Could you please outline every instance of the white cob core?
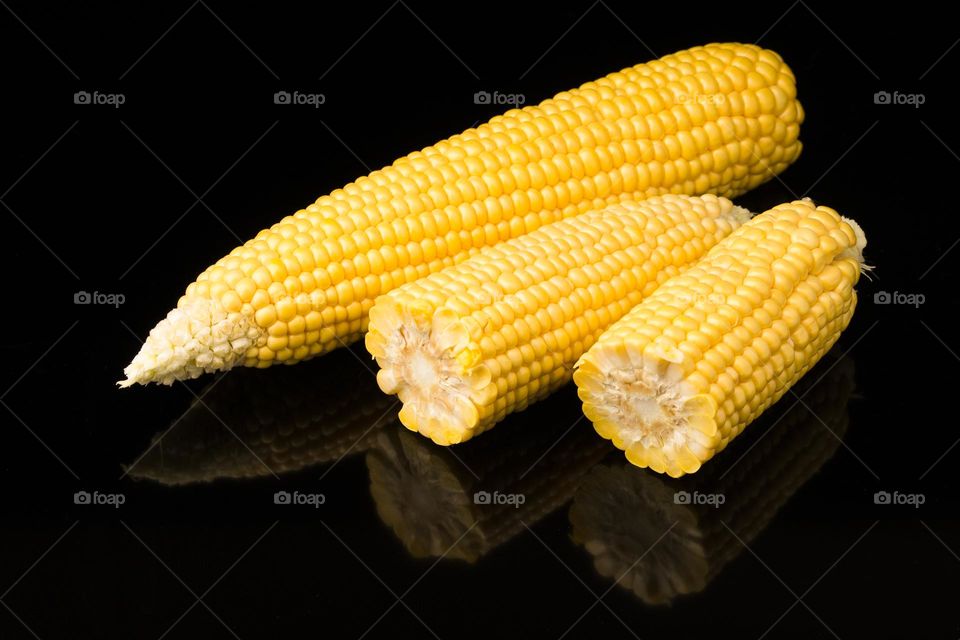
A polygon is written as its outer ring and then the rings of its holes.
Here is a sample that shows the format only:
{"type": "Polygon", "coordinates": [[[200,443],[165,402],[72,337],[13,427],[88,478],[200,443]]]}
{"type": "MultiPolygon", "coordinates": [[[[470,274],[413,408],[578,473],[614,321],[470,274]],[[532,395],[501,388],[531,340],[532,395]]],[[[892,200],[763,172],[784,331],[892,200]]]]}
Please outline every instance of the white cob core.
{"type": "Polygon", "coordinates": [[[597,378],[600,388],[589,418],[603,429],[612,429],[614,433],[604,434],[627,450],[660,450],[668,453],[688,447],[694,450],[699,449],[700,429],[702,420],[702,405],[698,402],[690,402],[696,395],[695,390],[681,379],[681,366],[647,354],[641,366],[632,361],[603,363],[598,369],[602,375],[597,378]]]}
{"type": "Polygon", "coordinates": [[[220,303],[209,298],[184,296],[176,307],[165,318],[153,328],[136,356],[124,372],[127,378],[117,383],[122,388],[138,383],[144,384],[151,382],[168,385],[177,380],[196,378],[203,374],[229,369],[242,361],[250,348],[260,346],[265,340],[262,329],[243,313],[225,311],[220,303]]]}

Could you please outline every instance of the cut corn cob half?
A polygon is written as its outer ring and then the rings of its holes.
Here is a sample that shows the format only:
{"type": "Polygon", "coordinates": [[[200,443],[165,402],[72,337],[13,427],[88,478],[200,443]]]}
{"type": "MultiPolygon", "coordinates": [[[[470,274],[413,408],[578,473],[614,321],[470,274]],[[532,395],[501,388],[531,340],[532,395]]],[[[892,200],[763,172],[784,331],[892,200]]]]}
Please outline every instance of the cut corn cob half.
{"type": "Polygon", "coordinates": [[[749,545],[757,539],[784,506],[835,454],[849,426],[847,406],[854,389],[854,362],[849,358],[831,361],[825,358],[822,364],[827,366],[823,374],[796,389],[804,398],[803,404],[784,399],[791,407],[783,416],[765,416],[768,431],[739,439],[723,457],[699,473],[677,480],[651,475],[626,462],[596,466],[581,483],[569,512],[573,539],[592,555],[596,571],[651,605],[669,604],[682,595],[702,592],[749,545]],[[709,503],[695,498],[699,495],[716,497],[709,503]]]}
{"type": "Polygon", "coordinates": [[[357,340],[366,329],[368,312],[378,295],[454,264],[491,245],[525,234],[552,222],[627,199],[634,200],[665,193],[736,195],[756,186],[786,168],[800,154],[799,129],[804,113],[797,99],[793,74],[776,53],[749,44],[710,44],[622,70],[533,106],[508,111],[487,123],[405,157],[330,194],[263,231],[200,274],[165,319],[153,329],[119,385],[154,382],[165,384],[241,365],[261,367],[294,363],[357,340]]]}
{"type": "Polygon", "coordinates": [[[381,429],[397,426],[393,415],[395,400],[379,392],[373,376],[357,362],[355,348],[331,354],[330,358],[301,370],[278,368],[267,372],[239,371],[208,386],[176,422],[156,435],[147,451],[130,464],[127,471],[132,478],[153,480],[165,486],[212,482],[217,480],[263,477],[293,472],[366,452],[381,429]]]}
{"type": "Polygon", "coordinates": [[[718,244],[695,267],[670,280],[607,331],[579,361],[574,375],[585,413],[601,436],[611,440],[633,464],[676,477],[695,472],[792,386],[832,346],[851,319],[857,299],[854,289],[863,266],[862,250],[867,242],[857,223],[805,200],[781,205],[754,218],[718,244]]]}
{"type": "Polygon", "coordinates": [[[624,203],[562,221],[485,251],[463,263],[397,289],[379,299],[371,311],[366,346],[379,365],[378,381],[383,392],[398,395],[403,404],[399,414],[401,423],[443,445],[466,441],[515,411],[521,410],[570,380],[573,364],[604,330],[669,278],[693,263],[750,216],[725,198],[667,195],[636,203],[624,203]]]}

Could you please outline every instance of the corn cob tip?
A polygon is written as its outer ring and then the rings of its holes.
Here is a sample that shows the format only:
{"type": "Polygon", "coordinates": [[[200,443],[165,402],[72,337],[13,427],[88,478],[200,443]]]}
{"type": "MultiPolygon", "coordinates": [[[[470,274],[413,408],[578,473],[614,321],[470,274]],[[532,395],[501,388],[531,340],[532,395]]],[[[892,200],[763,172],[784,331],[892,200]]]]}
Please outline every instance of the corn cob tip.
{"type": "Polygon", "coordinates": [[[851,228],[854,234],[854,242],[840,253],[840,258],[853,258],[859,263],[861,274],[868,274],[874,267],[865,263],[863,252],[867,244],[867,239],[865,233],[858,223],[853,219],[840,215],[834,210],[828,207],[817,207],[815,201],[809,197],[804,197],[798,201],[804,203],[812,207],[822,208],[834,214],[838,217],[851,228]]]}
{"type": "Polygon", "coordinates": [[[256,348],[263,339],[262,330],[243,313],[226,311],[218,301],[207,298],[185,296],[167,316],[153,328],[138,353],[124,371],[126,379],[117,383],[122,389],[137,383],[144,384],[152,382],[169,385],[178,380],[191,379],[201,375],[229,369],[241,362],[249,349],[256,348]]]}
{"type": "Polygon", "coordinates": [[[854,245],[848,248],[843,255],[847,257],[853,257],[859,262],[862,275],[867,273],[873,269],[873,266],[865,263],[863,251],[867,244],[867,240],[864,232],[857,222],[853,219],[841,216],[842,221],[851,227],[854,232],[856,240],[854,245]]]}

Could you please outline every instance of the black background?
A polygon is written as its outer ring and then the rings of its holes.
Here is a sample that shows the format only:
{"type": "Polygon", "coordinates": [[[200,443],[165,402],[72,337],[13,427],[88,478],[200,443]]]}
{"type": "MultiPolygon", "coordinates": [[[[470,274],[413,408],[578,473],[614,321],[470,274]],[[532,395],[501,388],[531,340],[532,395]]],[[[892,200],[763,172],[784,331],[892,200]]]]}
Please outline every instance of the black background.
{"type": "MultiPolygon", "coordinates": [[[[960,345],[955,329],[959,226],[955,192],[960,134],[955,124],[959,32],[945,5],[917,2],[895,8],[814,2],[742,4],[610,2],[558,4],[274,3],[245,7],[210,0],[192,3],[51,5],[18,2],[0,7],[0,59],[4,60],[3,224],[2,525],[0,540],[0,638],[276,638],[305,633],[335,637],[668,637],[939,638],[960,637],[956,602],[960,580],[955,391],[960,345]],[[819,442],[834,445],[799,488],[783,482],[790,470],[745,476],[728,491],[761,499],[790,485],[770,521],[747,537],[740,514],[721,509],[703,519],[740,534],[745,547],[700,591],[664,605],[649,605],[594,570],[590,553],[571,536],[568,492],[523,521],[528,525],[471,564],[449,558],[412,558],[374,509],[365,452],[288,474],[174,487],[122,474],[179,417],[211,381],[119,391],[113,386],[145,335],[200,270],[256,231],[369,170],[489,118],[505,108],[474,103],[474,92],[522,93],[529,104],[621,68],[707,41],[757,41],[781,54],[794,70],[806,116],[801,159],[781,176],[738,200],[756,211],[805,194],[858,220],[868,235],[873,281],[860,281],[861,305],[830,359],[810,374],[831,385],[832,362],[855,371],[855,388],[838,406],[849,421],[840,441],[811,414],[806,420],[819,442]],[[324,493],[321,509],[273,504],[273,492],[284,489],[324,493]],[[73,504],[79,490],[123,493],[122,508],[73,504]],[[121,307],[72,304],[77,291],[124,294],[121,307]],[[274,104],[277,91],[325,94],[322,107],[274,104]],[[920,507],[874,504],[876,491],[923,494],[920,507]],[[77,91],[124,94],[123,106],[74,104],[77,91]],[[924,95],[922,106],[874,103],[878,91],[924,95]],[[920,306],[874,303],[880,291],[924,295],[920,306]]],[[[295,372],[314,412],[349,396],[357,407],[377,402],[360,348],[280,371],[241,371],[250,393],[216,398],[224,406],[276,401],[278,415],[300,400],[278,391],[295,372]]],[[[576,469],[554,461],[550,442],[587,433],[571,389],[500,425],[503,451],[515,452],[548,487],[576,469]]],[[[805,409],[785,399],[711,465],[733,467],[773,430],[780,415],[805,409]]],[[[802,461],[808,444],[755,448],[766,457],[802,461]]],[[[623,456],[613,451],[602,464],[620,469],[623,456]]],[[[238,417],[231,430],[250,428],[238,417]]]]}

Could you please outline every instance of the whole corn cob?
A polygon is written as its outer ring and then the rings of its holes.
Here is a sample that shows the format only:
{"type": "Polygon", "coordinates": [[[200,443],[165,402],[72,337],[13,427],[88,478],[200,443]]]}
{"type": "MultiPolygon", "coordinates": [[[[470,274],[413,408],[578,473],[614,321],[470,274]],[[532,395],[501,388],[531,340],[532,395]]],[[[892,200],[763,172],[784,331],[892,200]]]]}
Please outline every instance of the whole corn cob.
{"type": "Polygon", "coordinates": [[[764,531],[781,509],[834,455],[849,425],[847,406],[855,385],[853,360],[844,357],[838,361],[823,360],[827,368],[822,381],[814,369],[816,386],[799,385],[805,403],[795,403],[780,418],[765,416],[766,426],[761,437],[739,439],[713,466],[677,481],[655,476],[626,463],[596,466],[581,483],[569,512],[573,539],[593,556],[595,569],[649,604],[669,604],[679,596],[701,592],[764,531]],[[697,503],[696,495],[722,496],[722,504],[697,503]]]}
{"type": "Polygon", "coordinates": [[[585,430],[573,430],[558,442],[556,426],[578,412],[578,401],[572,389],[555,403],[546,403],[511,425],[509,420],[488,437],[477,439],[453,450],[438,447],[400,428],[380,429],[375,446],[366,453],[371,491],[380,519],[391,528],[412,556],[458,559],[472,563],[546,516],[569,502],[584,475],[609,452],[609,445],[585,430]]]}
{"type": "Polygon", "coordinates": [[[668,279],[690,265],[750,216],[725,198],[666,195],[635,203],[625,203],[558,222],[487,250],[465,262],[399,288],[379,299],[371,311],[366,346],[381,368],[376,378],[384,392],[398,395],[403,403],[399,416],[405,426],[445,445],[464,441],[485,430],[513,411],[520,411],[570,380],[573,365],[607,327],[668,279]]]}
{"type": "Polygon", "coordinates": [[[694,267],[667,282],[613,326],[581,358],[574,376],[585,413],[600,435],[613,441],[633,464],[677,477],[697,470],[783,394],[833,345],[852,317],[856,302],[854,287],[862,270],[865,238],[857,223],[806,200],[781,205],[756,217],[719,243],[694,267]]]}
{"type": "Polygon", "coordinates": [[[357,353],[343,350],[302,370],[280,368],[265,372],[241,371],[213,383],[209,392],[201,390],[199,397],[173,426],[157,434],[146,452],[127,468],[133,478],[153,480],[165,485],[191,484],[224,479],[254,478],[292,472],[364,452],[371,446],[378,430],[395,425],[390,409],[395,400],[380,393],[372,375],[355,361],[357,353]]]}
{"type": "Polygon", "coordinates": [[[668,193],[736,195],[756,186],[787,167],[801,151],[798,135],[804,112],[797,101],[793,74],[776,53],[749,44],[710,44],[622,70],[533,106],[508,111],[487,123],[405,157],[330,194],[263,231],[204,271],[186,290],[173,311],[153,329],[119,385],[154,382],[165,384],[240,365],[261,367],[298,362],[357,340],[366,329],[368,312],[378,295],[451,265],[487,247],[573,215],[621,201],[668,193]]]}

